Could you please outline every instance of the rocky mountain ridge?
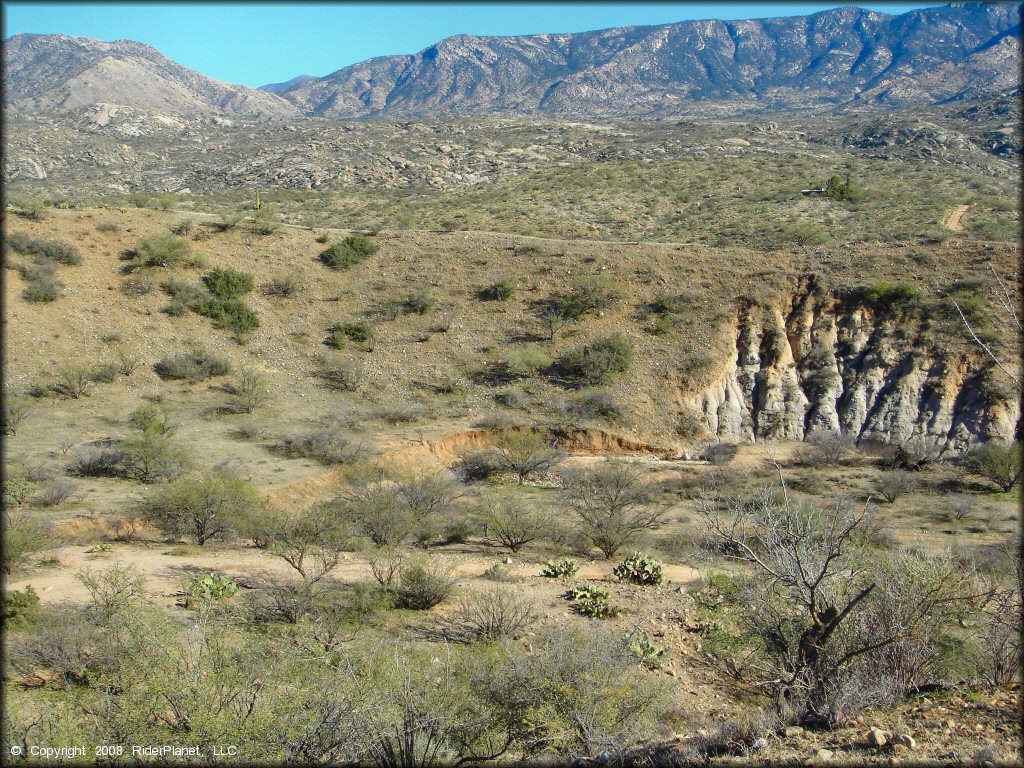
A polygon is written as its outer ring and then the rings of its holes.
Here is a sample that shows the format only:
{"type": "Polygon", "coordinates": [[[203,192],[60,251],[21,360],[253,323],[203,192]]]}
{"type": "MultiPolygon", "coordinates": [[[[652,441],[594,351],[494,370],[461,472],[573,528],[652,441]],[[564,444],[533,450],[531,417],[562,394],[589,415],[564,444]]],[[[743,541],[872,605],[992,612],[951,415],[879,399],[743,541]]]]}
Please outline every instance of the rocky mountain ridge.
{"type": "Polygon", "coordinates": [[[379,116],[528,115],[562,118],[626,117],[680,114],[727,115],[792,110],[829,109],[843,105],[921,106],[1007,88],[1016,84],[1019,59],[1020,8],[1011,5],[971,4],[918,10],[897,17],[848,6],[803,17],[734,21],[703,20],[648,27],[627,27],[575,34],[547,34],[512,37],[451,36],[415,55],[378,57],[278,92],[305,113],[330,118],[379,116]]]}
{"type": "Polygon", "coordinates": [[[791,111],[820,111],[856,107],[919,107],[1006,90],[1017,85],[1020,55],[1021,8],[1016,4],[971,4],[916,10],[896,17],[849,6],[801,17],[732,21],[706,20],[645,27],[626,27],[580,33],[493,37],[459,35],[447,38],[416,54],[371,58],[317,79],[302,75],[258,90],[219,83],[171,61],[149,46],[130,41],[105,42],[62,35],[17,35],[4,42],[5,108],[28,113],[61,112],[101,102],[152,110],[171,115],[201,115],[254,120],[345,119],[383,117],[444,118],[467,116],[539,117],[551,119],[603,119],[683,115],[717,117],[791,111]]]}

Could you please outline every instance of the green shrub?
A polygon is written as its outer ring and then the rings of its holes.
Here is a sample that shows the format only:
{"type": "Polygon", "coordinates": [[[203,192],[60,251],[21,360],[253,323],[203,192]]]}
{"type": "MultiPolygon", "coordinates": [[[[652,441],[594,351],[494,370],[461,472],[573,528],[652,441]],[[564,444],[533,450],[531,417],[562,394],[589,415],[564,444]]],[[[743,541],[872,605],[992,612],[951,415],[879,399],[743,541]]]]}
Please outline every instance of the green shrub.
{"type": "Polygon", "coordinates": [[[362,443],[355,441],[337,428],[330,427],[325,429],[301,435],[289,435],[282,438],[276,449],[281,453],[290,457],[312,458],[324,464],[345,464],[356,460],[365,455],[362,443]]]}
{"type": "Polygon", "coordinates": [[[485,591],[474,593],[463,598],[460,604],[459,616],[461,628],[465,634],[471,637],[493,640],[503,637],[514,637],[520,634],[537,620],[536,610],[532,602],[507,587],[494,586],[485,591]]]}
{"type": "Polygon", "coordinates": [[[268,213],[264,213],[255,215],[250,224],[250,231],[258,235],[265,236],[273,234],[280,225],[279,221],[271,217],[272,215],[268,213]]]}
{"type": "Polygon", "coordinates": [[[111,383],[116,380],[120,373],[120,369],[119,365],[111,363],[104,363],[93,369],[89,374],[90,379],[94,382],[99,383],[111,383]]]}
{"type": "Polygon", "coordinates": [[[195,230],[195,222],[191,219],[184,219],[172,227],[170,231],[174,235],[184,237],[190,236],[195,230]]]}
{"type": "Polygon", "coordinates": [[[33,273],[31,277],[26,277],[29,281],[22,293],[22,298],[31,303],[48,303],[54,301],[60,296],[63,286],[52,274],[38,273],[33,273]]]}
{"type": "Polygon", "coordinates": [[[554,578],[572,578],[579,572],[579,564],[569,558],[560,558],[560,559],[547,561],[542,568],[540,575],[545,577],[554,578]]]}
{"type": "Polygon", "coordinates": [[[3,602],[3,616],[4,624],[9,627],[27,624],[34,622],[39,612],[40,604],[40,598],[31,585],[27,585],[22,591],[9,590],[4,593],[3,602]]]}
{"type": "Polygon", "coordinates": [[[575,610],[582,615],[592,618],[606,619],[616,617],[622,613],[622,608],[611,603],[609,593],[604,589],[595,585],[583,585],[585,586],[571,588],[566,594],[566,598],[573,602],[575,610]]]}
{"type": "Polygon", "coordinates": [[[170,302],[161,309],[162,312],[172,317],[183,317],[188,310],[188,306],[182,301],[175,299],[170,302]]]}
{"type": "Polygon", "coordinates": [[[591,389],[581,393],[579,397],[570,407],[570,411],[575,418],[583,420],[602,420],[610,422],[615,422],[621,420],[623,416],[622,410],[609,391],[601,389],[591,389]]]}
{"type": "Polygon", "coordinates": [[[510,279],[504,279],[497,282],[485,290],[483,294],[486,299],[503,302],[510,300],[514,295],[516,291],[516,284],[514,280],[510,279]]]}
{"type": "Polygon", "coordinates": [[[633,356],[633,345],[627,338],[617,332],[605,337],[599,337],[589,344],[566,352],[559,360],[559,365],[567,374],[581,383],[589,385],[608,384],[618,375],[626,371],[631,363],[633,356]]]}
{"type": "Polygon", "coordinates": [[[238,340],[244,339],[250,332],[260,326],[258,314],[243,302],[236,298],[222,299],[211,297],[194,306],[193,310],[197,313],[212,319],[217,327],[232,331],[238,340]]]}
{"type": "Polygon", "coordinates": [[[229,534],[261,503],[260,495],[252,485],[244,479],[221,471],[213,471],[190,477],[184,477],[161,486],[144,500],[142,511],[147,517],[170,534],[193,536],[200,547],[204,546],[209,540],[229,534]]]}
{"type": "Polygon", "coordinates": [[[340,242],[332,245],[320,253],[319,258],[324,264],[334,269],[346,269],[359,263],[377,251],[379,247],[373,240],[361,235],[350,235],[340,242]]]}
{"type": "Polygon", "coordinates": [[[225,357],[203,350],[192,350],[163,358],[154,364],[154,370],[162,379],[181,380],[196,382],[210,378],[227,374],[231,369],[230,361],[225,357]]]}
{"type": "Polygon", "coordinates": [[[289,297],[301,290],[302,286],[301,278],[291,272],[272,279],[265,284],[263,288],[264,294],[270,296],[289,297]]]}
{"type": "Polygon", "coordinates": [[[328,330],[329,334],[324,343],[339,350],[346,345],[347,341],[351,341],[368,346],[372,346],[375,335],[374,327],[366,321],[355,321],[332,325],[328,330]]]}
{"type": "Polygon", "coordinates": [[[976,448],[969,453],[965,460],[967,467],[972,471],[995,483],[1003,492],[1008,492],[1019,482],[1022,473],[1021,458],[1021,444],[1017,442],[1006,444],[995,442],[988,442],[976,448]]]}
{"type": "Polygon", "coordinates": [[[2,413],[2,435],[15,435],[18,424],[33,411],[35,406],[27,399],[6,392],[2,398],[3,402],[2,413]]]}
{"type": "Polygon", "coordinates": [[[169,412],[155,403],[146,403],[135,409],[129,416],[127,421],[130,426],[144,433],[163,435],[169,435],[175,431],[176,427],[171,422],[169,412]]]}
{"type": "Polygon", "coordinates": [[[855,201],[860,200],[863,196],[863,192],[851,181],[851,176],[848,172],[843,179],[835,175],[829,178],[825,186],[825,196],[836,201],[855,201]]]}
{"type": "Polygon", "coordinates": [[[678,312],[682,310],[682,303],[681,299],[678,295],[660,292],[653,298],[650,307],[651,311],[657,314],[668,314],[678,312]]]}
{"type": "Polygon", "coordinates": [[[40,263],[57,263],[67,265],[79,265],[82,260],[81,254],[75,246],[63,241],[51,239],[36,239],[19,232],[12,232],[5,236],[5,244],[14,252],[33,257],[34,260],[40,263]]]}
{"type": "Polygon", "coordinates": [[[428,313],[435,307],[437,302],[435,298],[425,291],[415,291],[404,296],[398,303],[397,307],[402,314],[416,314],[423,315],[428,313]]]}
{"type": "Polygon", "coordinates": [[[727,443],[713,443],[703,450],[703,458],[713,466],[724,466],[730,463],[734,459],[738,452],[738,448],[735,444],[727,443]]]}
{"type": "Polygon", "coordinates": [[[669,656],[665,648],[654,643],[650,636],[632,631],[626,634],[627,647],[630,653],[640,659],[641,663],[656,669],[661,668],[669,656]]]}
{"type": "Polygon", "coordinates": [[[235,298],[251,291],[255,285],[251,274],[225,268],[217,268],[203,275],[202,280],[209,292],[220,299],[228,299],[235,298]]]}
{"type": "Polygon", "coordinates": [[[882,310],[909,304],[916,302],[920,296],[920,290],[915,286],[904,283],[893,283],[885,281],[878,281],[869,286],[856,292],[857,297],[867,305],[877,310],[882,310]]]}
{"type": "Polygon", "coordinates": [[[606,276],[589,276],[574,279],[572,291],[553,300],[549,308],[551,313],[567,321],[578,322],[586,313],[607,308],[621,299],[625,293],[622,287],[606,276]]]}
{"type": "Polygon", "coordinates": [[[130,255],[129,269],[148,268],[172,268],[193,263],[191,259],[191,244],[186,239],[171,235],[155,236],[139,240],[134,250],[130,255]]]}
{"type": "Polygon", "coordinates": [[[521,349],[508,351],[506,358],[506,365],[509,371],[521,376],[530,376],[545,368],[551,366],[552,360],[544,351],[533,346],[521,349]]]}
{"type": "Polygon", "coordinates": [[[818,245],[825,244],[829,239],[828,231],[820,223],[809,221],[797,221],[781,224],[778,229],[777,240],[782,243],[795,243],[801,245],[818,245]]]}
{"type": "Polygon", "coordinates": [[[252,413],[266,401],[268,395],[266,379],[253,370],[249,369],[242,369],[237,375],[234,382],[228,387],[231,397],[227,405],[228,410],[235,413],[252,413]]]}
{"type": "Polygon", "coordinates": [[[397,603],[399,607],[415,610],[427,610],[443,602],[451,596],[456,584],[456,577],[450,564],[435,560],[426,560],[413,563],[402,569],[397,594],[397,603]]]}
{"type": "Polygon", "coordinates": [[[613,575],[621,581],[641,585],[659,585],[663,583],[665,578],[664,564],[640,552],[636,551],[613,569],[613,575]]]}
{"type": "Polygon", "coordinates": [[[228,599],[235,595],[240,587],[229,577],[210,573],[197,575],[189,582],[186,592],[185,605],[189,608],[194,608],[205,603],[220,601],[228,599]]]}

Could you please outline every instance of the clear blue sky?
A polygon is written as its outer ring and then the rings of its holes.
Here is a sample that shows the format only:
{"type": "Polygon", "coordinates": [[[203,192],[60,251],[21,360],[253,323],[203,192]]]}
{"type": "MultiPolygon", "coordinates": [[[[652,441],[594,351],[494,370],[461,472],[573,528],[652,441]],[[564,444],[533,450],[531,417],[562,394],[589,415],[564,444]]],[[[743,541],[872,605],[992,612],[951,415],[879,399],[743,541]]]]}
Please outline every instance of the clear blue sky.
{"type": "Polygon", "coordinates": [[[300,74],[321,76],[373,56],[416,53],[442,38],[456,34],[507,35],[585,31],[620,26],[660,24],[702,18],[738,19],[807,14],[851,4],[892,14],[942,3],[856,3],[852,0],[844,3],[463,3],[308,3],[56,3],[4,2],[4,38],[20,33],[65,34],[106,40],[129,39],[149,44],[176,62],[221,81],[252,86],[284,81],[300,74]]]}

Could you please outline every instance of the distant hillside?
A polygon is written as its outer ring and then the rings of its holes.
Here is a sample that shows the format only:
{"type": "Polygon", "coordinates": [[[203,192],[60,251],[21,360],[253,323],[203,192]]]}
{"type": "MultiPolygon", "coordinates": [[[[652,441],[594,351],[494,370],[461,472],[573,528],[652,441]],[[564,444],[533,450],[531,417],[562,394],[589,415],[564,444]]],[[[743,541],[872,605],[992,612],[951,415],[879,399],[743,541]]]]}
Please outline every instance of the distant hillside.
{"type": "Polygon", "coordinates": [[[62,35],[40,35],[24,34],[12,37],[4,43],[5,107],[32,112],[66,111],[99,103],[119,104],[175,115],[213,115],[257,119],[298,118],[299,114],[293,106],[274,95],[246,87],[226,84],[210,79],[172,61],[151,47],[132,41],[105,42],[62,35]]]}
{"type": "Polygon", "coordinates": [[[695,21],[659,26],[621,28],[575,34],[547,34],[512,37],[454,36],[415,55],[374,58],[280,91],[281,95],[309,114],[340,118],[370,116],[534,115],[552,117],[627,117],[665,113],[729,113],[827,107],[846,104],[925,105],[1011,87],[1018,82],[1020,6],[970,4],[921,10],[895,16],[848,7],[807,16],[744,21],[695,21]]]}

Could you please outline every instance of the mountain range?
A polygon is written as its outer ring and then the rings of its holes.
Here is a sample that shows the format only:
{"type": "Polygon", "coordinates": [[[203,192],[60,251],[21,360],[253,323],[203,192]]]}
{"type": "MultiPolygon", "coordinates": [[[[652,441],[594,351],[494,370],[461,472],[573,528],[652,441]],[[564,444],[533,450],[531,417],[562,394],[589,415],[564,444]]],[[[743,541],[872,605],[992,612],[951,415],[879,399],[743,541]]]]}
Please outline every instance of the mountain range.
{"type": "Polygon", "coordinates": [[[1013,88],[1019,82],[1021,13],[1019,4],[967,4],[917,10],[895,16],[847,6],[806,16],[740,21],[692,21],[656,26],[618,28],[574,34],[545,34],[505,37],[453,36],[413,55],[375,57],[319,78],[305,75],[257,89],[217,82],[171,61],[149,46],[130,41],[105,42],[62,35],[17,35],[4,42],[5,108],[27,113],[65,111],[96,103],[118,104],[170,114],[261,120],[336,119],[395,117],[525,116],[562,119],[746,114],[875,106],[887,108],[931,105],[1013,88]]]}

